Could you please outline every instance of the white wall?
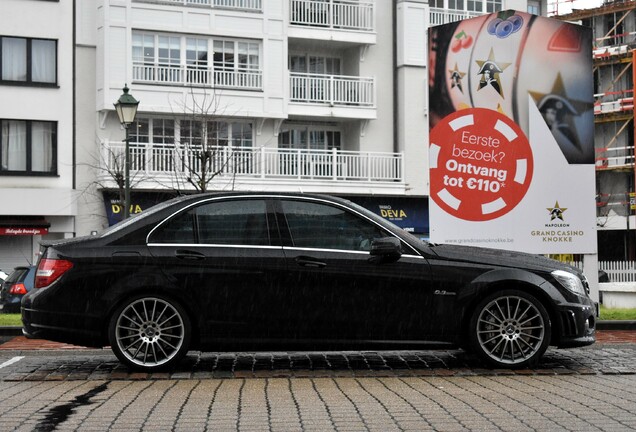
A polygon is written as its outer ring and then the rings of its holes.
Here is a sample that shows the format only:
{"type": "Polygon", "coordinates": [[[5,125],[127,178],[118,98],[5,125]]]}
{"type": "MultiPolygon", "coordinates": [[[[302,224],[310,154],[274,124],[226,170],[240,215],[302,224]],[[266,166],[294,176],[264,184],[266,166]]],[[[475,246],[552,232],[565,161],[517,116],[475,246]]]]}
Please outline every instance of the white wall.
{"type": "Polygon", "coordinates": [[[398,89],[397,93],[398,125],[398,150],[405,153],[405,178],[408,195],[428,195],[429,191],[428,158],[428,134],[429,130],[428,107],[428,70],[426,66],[428,62],[427,32],[429,20],[429,6],[420,2],[399,2],[397,9],[397,83],[398,89]]]}

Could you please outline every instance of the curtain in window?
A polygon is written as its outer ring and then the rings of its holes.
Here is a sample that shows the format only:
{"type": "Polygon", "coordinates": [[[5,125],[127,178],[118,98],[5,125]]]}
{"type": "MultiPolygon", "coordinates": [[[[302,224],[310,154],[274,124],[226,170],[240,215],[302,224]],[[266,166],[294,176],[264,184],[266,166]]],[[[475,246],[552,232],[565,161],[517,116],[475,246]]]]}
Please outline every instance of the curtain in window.
{"type": "Polygon", "coordinates": [[[53,172],[53,153],[54,133],[55,133],[53,124],[48,122],[32,122],[32,171],[41,172],[53,172]]]}
{"type": "Polygon", "coordinates": [[[55,41],[43,40],[32,40],[32,65],[31,69],[33,83],[34,82],[56,83],[56,46],[55,41]]]}
{"type": "Polygon", "coordinates": [[[1,142],[2,159],[1,162],[3,170],[16,171],[26,171],[27,136],[26,129],[26,122],[22,121],[12,121],[6,120],[2,121],[1,142]]]}
{"type": "Polygon", "coordinates": [[[27,43],[26,39],[4,37],[1,39],[2,43],[2,80],[23,81],[27,81],[27,66],[26,62],[27,56],[27,43]]]}

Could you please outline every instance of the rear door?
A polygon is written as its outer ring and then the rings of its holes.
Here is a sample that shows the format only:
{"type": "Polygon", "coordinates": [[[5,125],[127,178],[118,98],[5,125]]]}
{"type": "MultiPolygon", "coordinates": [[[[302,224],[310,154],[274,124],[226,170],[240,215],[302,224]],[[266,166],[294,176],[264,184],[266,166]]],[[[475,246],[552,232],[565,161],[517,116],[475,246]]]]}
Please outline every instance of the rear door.
{"type": "Polygon", "coordinates": [[[200,320],[203,339],[232,338],[253,338],[276,337],[271,331],[270,321],[278,306],[277,298],[282,279],[285,275],[285,262],[270,202],[263,197],[234,199],[212,199],[181,212],[157,227],[149,236],[149,249],[172,284],[191,298],[200,320]]]}

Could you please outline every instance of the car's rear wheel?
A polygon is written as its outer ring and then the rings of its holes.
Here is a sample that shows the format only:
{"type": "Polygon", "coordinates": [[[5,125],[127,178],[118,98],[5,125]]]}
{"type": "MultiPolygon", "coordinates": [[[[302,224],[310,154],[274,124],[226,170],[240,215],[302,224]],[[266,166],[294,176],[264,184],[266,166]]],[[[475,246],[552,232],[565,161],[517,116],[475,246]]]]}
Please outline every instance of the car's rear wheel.
{"type": "Polygon", "coordinates": [[[551,326],[549,316],[545,308],[537,298],[523,291],[515,290],[505,290],[491,294],[479,303],[473,312],[470,322],[470,340],[473,351],[489,364],[498,367],[516,368],[535,365],[547,349],[551,336],[551,326]]]}
{"type": "Polygon", "coordinates": [[[191,327],[189,318],[181,306],[177,303],[169,299],[157,296],[142,296],[125,302],[113,313],[109,326],[109,338],[112,350],[122,362],[133,368],[149,371],[157,370],[171,367],[187,353],[191,335],[191,327]]]}

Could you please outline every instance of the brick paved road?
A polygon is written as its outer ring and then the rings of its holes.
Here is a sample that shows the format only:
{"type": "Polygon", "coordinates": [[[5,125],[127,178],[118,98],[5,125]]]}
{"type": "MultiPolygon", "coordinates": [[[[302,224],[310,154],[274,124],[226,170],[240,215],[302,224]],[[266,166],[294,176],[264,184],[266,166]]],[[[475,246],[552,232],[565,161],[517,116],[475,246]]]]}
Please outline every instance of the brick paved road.
{"type": "Polygon", "coordinates": [[[44,431],[48,430],[127,431],[145,430],[154,431],[180,430],[187,431],[332,431],[374,430],[381,431],[405,430],[478,431],[623,431],[636,429],[636,375],[508,376],[353,378],[290,378],[197,380],[85,381],[0,383],[0,419],[3,430],[44,431]]]}
{"type": "Polygon", "coordinates": [[[430,430],[453,431],[636,431],[636,345],[629,338],[616,336],[611,343],[603,343],[582,349],[548,351],[538,368],[518,371],[485,369],[475,358],[460,351],[412,351],[301,353],[192,353],[171,373],[151,374],[131,373],[119,364],[110,350],[0,350],[0,430],[43,431],[59,430],[230,431],[357,431],[430,430]]]}

